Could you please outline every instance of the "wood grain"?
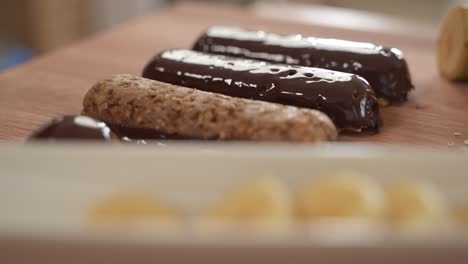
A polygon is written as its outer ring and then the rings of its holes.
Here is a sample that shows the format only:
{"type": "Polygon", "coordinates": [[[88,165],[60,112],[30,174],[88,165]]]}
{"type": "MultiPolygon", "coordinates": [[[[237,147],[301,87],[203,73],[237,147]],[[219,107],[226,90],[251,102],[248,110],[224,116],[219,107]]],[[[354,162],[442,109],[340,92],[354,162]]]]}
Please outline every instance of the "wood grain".
{"type": "Polygon", "coordinates": [[[393,106],[382,109],[384,124],[381,134],[376,135],[342,136],[341,141],[360,141],[381,143],[428,146],[446,148],[449,142],[461,147],[464,139],[468,139],[468,85],[463,83],[451,83],[439,77],[435,63],[435,38],[407,37],[382,33],[375,33],[344,30],[299,24],[281,22],[256,18],[247,11],[238,8],[196,3],[198,4],[179,4],[172,8],[158,12],[139,20],[122,25],[109,32],[105,32],[61,50],[51,53],[12,70],[0,74],[0,141],[22,142],[31,132],[48,119],[57,115],[80,113],[82,99],[85,93],[96,81],[121,73],[139,74],[147,61],[158,52],[170,48],[189,48],[200,33],[208,26],[218,24],[237,25],[255,28],[260,28],[279,33],[300,33],[314,36],[340,38],[378,43],[399,48],[405,52],[416,88],[411,94],[408,102],[399,106],[393,106]],[[453,132],[462,133],[462,136],[454,137],[453,132]]]}

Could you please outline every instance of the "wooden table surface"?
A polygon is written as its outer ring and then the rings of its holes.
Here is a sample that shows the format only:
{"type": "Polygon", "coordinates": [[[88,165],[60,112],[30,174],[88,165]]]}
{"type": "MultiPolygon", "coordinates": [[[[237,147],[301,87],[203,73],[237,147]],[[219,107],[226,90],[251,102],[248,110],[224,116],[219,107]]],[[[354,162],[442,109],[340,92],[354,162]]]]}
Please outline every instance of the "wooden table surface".
{"type": "Polygon", "coordinates": [[[468,84],[451,83],[438,76],[435,61],[435,37],[429,38],[401,36],[382,33],[343,30],[339,29],[282,22],[257,18],[247,11],[234,7],[203,4],[194,4],[184,3],[155,13],[141,19],[119,26],[108,32],[102,33],[60,50],[47,54],[21,66],[0,74],[0,141],[21,142],[36,128],[54,116],[65,114],[80,114],[82,98],[95,81],[121,73],[139,74],[147,61],[158,52],[170,48],[189,48],[201,32],[212,24],[237,25],[264,29],[279,33],[300,33],[313,36],[339,38],[378,43],[399,48],[405,52],[416,88],[411,94],[408,102],[400,106],[393,106],[382,109],[384,125],[381,133],[377,135],[343,136],[340,140],[426,146],[446,148],[452,142],[457,146],[462,146],[464,140],[468,138],[468,84]],[[453,136],[455,132],[463,134],[457,137],[453,136]]]}

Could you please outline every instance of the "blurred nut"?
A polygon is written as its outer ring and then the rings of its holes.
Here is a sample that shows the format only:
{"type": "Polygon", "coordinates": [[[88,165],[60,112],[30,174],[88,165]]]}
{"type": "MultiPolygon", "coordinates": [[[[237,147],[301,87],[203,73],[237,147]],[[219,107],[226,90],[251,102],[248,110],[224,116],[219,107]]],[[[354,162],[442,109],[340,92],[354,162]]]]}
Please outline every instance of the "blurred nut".
{"type": "Polygon", "coordinates": [[[369,219],[379,217],[383,212],[384,204],[383,193],[380,187],[370,179],[362,177],[357,177],[343,176],[341,177],[330,177],[308,184],[298,192],[295,203],[296,215],[300,221],[308,221],[337,218],[342,219],[358,218],[363,219],[369,219]]]}

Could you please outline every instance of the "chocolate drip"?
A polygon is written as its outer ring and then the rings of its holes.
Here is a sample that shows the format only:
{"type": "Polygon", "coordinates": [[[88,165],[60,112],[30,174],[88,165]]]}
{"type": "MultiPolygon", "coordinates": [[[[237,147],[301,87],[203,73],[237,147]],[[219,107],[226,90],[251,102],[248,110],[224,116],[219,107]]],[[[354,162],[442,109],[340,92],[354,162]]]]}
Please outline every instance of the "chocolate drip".
{"type": "Polygon", "coordinates": [[[373,44],[340,40],[305,37],[300,35],[282,36],[261,31],[252,31],[231,27],[212,27],[196,41],[193,50],[244,58],[255,59],[278,63],[282,63],[327,69],[355,74],[363,77],[370,83],[378,97],[382,97],[391,101],[406,101],[408,92],[413,88],[406,62],[402,52],[395,48],[388,48],[373,44]]]}
{"type": "Polygon", "coordinates": [[[224,94],[230,96],[259,100],[320,110],[328,115],[335,123],[338,128],[347,130],[358,131],[365,129],[369,131],[377,132],[380,124],[379,109],[376,97],[372,89],[364,79],[355,75],[321,69],[270,63],[208,54],[187,50],[170,50],[161,53],[149,62],[143,72],[143,77],[177,85],[224,94]]]}
{"type": "Polygon", "coordinates": [[[51,141],[58,140],[88,140],[107,141],[111,141],[111,132],[105,123],[96,120],[85,116],[62,116],[64,117],[59,117],[52,120],[47,124],[41,128],[30,137],[33,140],[47,140],[51,141]]]}

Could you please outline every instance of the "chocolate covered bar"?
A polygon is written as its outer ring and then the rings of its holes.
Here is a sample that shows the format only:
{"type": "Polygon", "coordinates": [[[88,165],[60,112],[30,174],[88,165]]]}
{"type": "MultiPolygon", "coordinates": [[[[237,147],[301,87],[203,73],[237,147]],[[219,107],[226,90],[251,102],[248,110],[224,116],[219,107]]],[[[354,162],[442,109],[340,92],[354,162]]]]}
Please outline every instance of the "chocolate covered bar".
{"type": "Polygon", "coordinates": [[[270,141],[313,142],[327,141],[336,139],[337,131],[331,120],[324,114],[318,111],[264,102],[231,97],[178,86],[129,75],[118,75],[110,79],[102,81],[94,85],[87,93],[83,102],[83,114],[103,121],[111,125],[144,129],[150,129],[164,134],[201,139],[242,140],[270,141]]]}
{"type": "Polygon", "coordinates": [[[338,71],[352,73],[363,77],[370,83],[378,97],[386,99],[392,102],[405,101],[409,92],[413,87],[407,65],[402,52],[397,49],[366,43],[341,40],[306,37],[299,35],[282,36],[261,31],[251,31],[234,27],[225,27],[215,26],[207,30],[194,44],[193,50],[238,57],[262,60],[271,62],[322,68],[338,71]]]}
{"type": "Polygon", "coordinates": [[[379,106],[373,90],[364,79],[356,75],[315,68],[277,64],[254,60],[243,59],[209,54],[189,50],[175,49],[162,52],[149,62],[143,72],[143,77],[163,82],[236,97],[272,102],[281,104],[320,110],[328,115],[339,129],[355,131],[367,130],[377,132],[380,125],[379,106]]]}

